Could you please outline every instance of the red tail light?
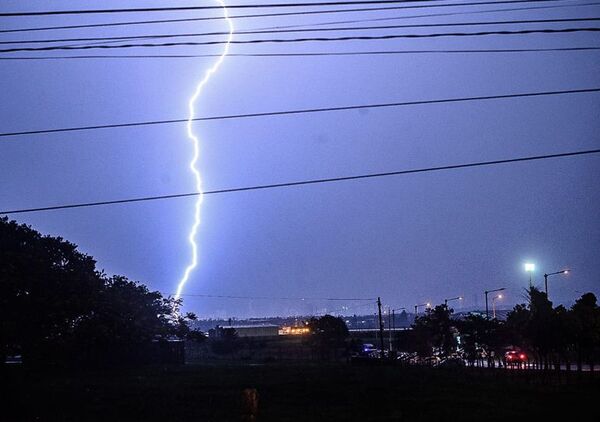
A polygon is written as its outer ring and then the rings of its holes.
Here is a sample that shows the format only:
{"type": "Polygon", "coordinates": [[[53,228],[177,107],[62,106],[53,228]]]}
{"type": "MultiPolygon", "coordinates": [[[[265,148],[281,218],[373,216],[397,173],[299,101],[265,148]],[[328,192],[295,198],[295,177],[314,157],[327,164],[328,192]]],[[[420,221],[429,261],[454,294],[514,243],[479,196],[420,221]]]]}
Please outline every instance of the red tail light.
{"type": "Polygon", "coordinates": [[[526,355],[522,354],[520,354],[519,357],[521,359],[526,359],[526,355]]]}

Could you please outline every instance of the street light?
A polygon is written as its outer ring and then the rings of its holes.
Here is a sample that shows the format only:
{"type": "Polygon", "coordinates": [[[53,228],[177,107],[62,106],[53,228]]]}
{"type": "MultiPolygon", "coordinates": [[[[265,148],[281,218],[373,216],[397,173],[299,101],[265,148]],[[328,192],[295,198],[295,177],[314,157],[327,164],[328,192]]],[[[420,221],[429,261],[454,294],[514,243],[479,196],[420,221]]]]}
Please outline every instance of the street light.
{"type": "Polygon", "coordinates": [[[507,289],[503,287],[503,288],[494,289],[492,290],[488,290],[484,291],[485,295],[486,311],[486,319],[489,319],[488,297],[489,292],[490,293],[502,291],[507,289]]]}
{"type": "Polygon", "coordinates": [[[496,314],[495,301],[498,299],[502,299],[504,295],[500,294],[492,298],[493,317],[493,319],[496,319],[496,314]]]}
{"type": "Polygon", "coordinates": [[[396,330],[395,319],[395,312],[400,310],[404,310],[407,308],[403,307],[400,307],[402,308],[391,309],[391,312],[389,316],[391,319],[389,325],[389,347],[390,353],[392,350],[392,331],[396,332],[394,331],[396,330]]]}
{"type": "Polygon", "coordinates": [[[532,282],[532,274],[535,270],[535,264],[533,263],[525,263],[524,266],[526,272],[529,272],[530,278],[530,285],[532,282]]]}
{"type": "Polygon", "coordinates": [[[457,300],[461,300],[464,298],[460,296],[458,296],[456,297],[444,299],[444,303],[447,308],[447,306],[449,301],[457,300]]]}
{"type": "Polygon", "coordinates": [[[428,308],[432,305],[429,303],[425,303],[423,304],[415,305],[415,319],[418,313],[418,308],[424,306],[428,308]]]}
{"type": "Polygon", "coordinates": [[[548,298],[548,287],[547,282],[548,276],[560,274],[568,274],[570,270],[566,269],[564,270],[563,270],[551,273],[545,273],[544,276],[545,286],[545,290],[547,298],[548,298]]]}

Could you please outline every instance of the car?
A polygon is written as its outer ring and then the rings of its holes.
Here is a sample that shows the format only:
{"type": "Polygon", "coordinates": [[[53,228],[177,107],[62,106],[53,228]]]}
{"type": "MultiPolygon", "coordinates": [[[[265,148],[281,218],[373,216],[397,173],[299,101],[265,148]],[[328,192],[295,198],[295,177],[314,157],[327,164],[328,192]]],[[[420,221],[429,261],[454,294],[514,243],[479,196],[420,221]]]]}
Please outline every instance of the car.
{"type": "Polygon", "coordinates": [[[442,360],[437,356],[428,356],[420,359],[419,364],[423,365],[432,366],[436,366],[442,360]]]}
{"type": "Polygon", "coordinates": [[[441,368],[453,368],[451,369],[465,367],[465,363],[463,359],[458,357],[452,357],[454,356],[443,359],[438,363],[434,366],[441,368]]]}
{"type": "Polygon", "coordinates": [[[404,362],[409,362],[410,360],[411,359],[415,357],[416,355],[415,353],[403,352],[398,352],[397,357],[396,355],[396,360],[404,362]]]}
{"type": "Polygon", "coordinates": [[[11,355],[7,356],[4,363],[7,364],[20,364],[22,363],[22,359],[21,355],[11,355]]]}
{"type": "Polygon", "coordinates": [[[375,351],[377,350],[373,344],[368,343],[364,343],[362,346],[362,352],[367,354],[373,351],[375,351]]]}
{"type": "Polygon", "coordinates": [[[376,353],[378,353],[378,349],[372,344],[367,343],[363,344],[362,344],[359,355],[360,354],[362,356],[366,356],[370,357],[376,353]]]}
{"type": "Polygon", "coordinates": [[[505,353],[505,361],[507,364],[516,363],[526,363],[528,359],[526,354],[524,352],[515,350],[510,350],[505,353]]]}
{"type": "Polygon", "coordinates": [[[380,350],[376,348],[373,344],[367,343],[361,345],[359,350],[355,351],[354,355],[357,357],[366,358],[379,358],[381,355],[380,350]]]}
{"type": "Polygon", "coordinates": [[[487,358],[488,355],[485,349],[481,348],[476,348],[475,351],[475,356],[478,358],[483,359],[487,358]]]}

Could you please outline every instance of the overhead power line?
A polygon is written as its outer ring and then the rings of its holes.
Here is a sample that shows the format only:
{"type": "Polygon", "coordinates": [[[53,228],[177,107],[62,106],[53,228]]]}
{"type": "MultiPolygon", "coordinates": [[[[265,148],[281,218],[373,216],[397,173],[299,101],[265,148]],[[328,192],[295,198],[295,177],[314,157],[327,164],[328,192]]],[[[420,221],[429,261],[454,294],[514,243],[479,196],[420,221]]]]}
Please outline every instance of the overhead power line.
{"type": "MultiPolygon", "coordinates": [[[[0,13],[0,17],[13,17],[36,16],[59,15],[105,14],[126,13],[143,13],[166,12],[184,12],[198,10],[222,10],[223,6],[176,6],[164,7],[142,8],[102,9],[59,10],[49,11],[19,12],[10,12],[0,13]]],[[[361,0],[357,1],[346,1],[312,2],[282,3],[248,4],[233,4],[225,6],[229,9],[279,8],[315,7],[336,6],[346,6],[376,4],[391,4],[404,3],[427,2],[432,3],[439,0],[361,0]]]]}
{"type": "MultiPolygon", "coordinates": [[[[479,6],[491,5],[519,3],[540,3],[561,1],[563,0],[503,0],[499,1],[489,1],[457,3],[429,4],[404,6],[365,8],[349,8],[307,11],[241,15],[231,15],[228,19],[242,19],[308,15],[364,12],[412,9],[456,7],[479,6]]],[[[0,33],[25,32],[56,30],[63,30],[106,27],[174,23],[220,20],[226,19],[223,16],[152,20],[116,22],[89,24],[36,27],[8,29],[0,29],[0,33]]],[[[516,9],[513,10],[521,10],[551,8],[578,7],[592,5],[597,3],[584,3],[586,4],[566,5],[562,5],[516,9]]],[[[483,13],[487,11],[473,11],[471,12],[455,12],[458,14],[483,13]]],[[[508,12],[514,9],[507,9],[508,12]]]]}
{"type": "Polygon", "coordinates": [[[326,313],[331,314],[338,314],[344,311],[349,311],[351,310],[355,311],[357,309],[361,309],[366,307],[371,306],[377,307],[377,303],[375,298],[373,303],[368,303],[359,305],[355,305],[350,307],[346,307],[346,306],[339,308],[331,310],[325,310],[321,312],[317,312],[318,315],[322,315],[326,313]]]}
{"type": "MultiPolygon", "coordinates": [[[[495,95],[463,97],[402,102],[367,104],[340,106],[265,112],[238,114],[193,118],[192,121],[203,121],[226,120],[245,118],[255,118],[271,116],[278,116],[354,110],[373,108],[385,108],[433,104],[458,103],[476,101],[536,97],[573,94],[591,93],[599,92],[600,88],[587,88],[583,89],[561,90],[495,95]]],[[[121,123],[49,129],[32,130],[15,132],[8,132],[0,133],[0,137],[9,137],[27,135],[55,133],[93,130],[114,128],[135,127],[182,123],[187,123],[189,119],[171,119],[169,120],[158,120],[138,122],[121,123]]]]}
{"type": "Polygon", "coordinates": [[[258,296],[247,296],[225,295],[199,294],[180,294],[180,296],[191,297],[211,298],[228,299],[245,299],[268,300],[294,300],[303,301],[308,300],[315,301],[319,300],[328,301],[375,301],[377,298],[343,298],[321,297],[280,297],[258,296]]]}
{"type": "Polygon", "coordinates": [[[413,19],[435,17],[444,17],[449,16],[481,14],[493,14],[501,12],[527,11],[547,9],[568,8],[573,8],[600,5],[600,2],[593,2],[591,3],[570,4],[541,6],[517,7],[493,9],[472,10],[451,12],[408,15],[387,16],[383,17],[343,20],[315,22],[291,25],[280,25],[269,27],[264,27],[261,29],[280,29],[306,27],[312,27],[330,25],[346,24],[370,22],[392,21],[413,19]]]}
{"type": "Polygon", "coordinates": [[[200,192],[155,196],[132,198],[116,200],[69,204],[32,208],[0,211],[0,214],[16,214],[67,209],[83,208],[110,205],[123,204],[180,198],[229,193],[296,187],[301,186],[375,178],[421,173],[496,165],[521,162],[535,161],[558,158],[589,155],[600,153],[600,148],[591,150],[576,151],[553,154],[541,155],[489,161],[483,161],[450,165],[377,173],[373,173],[331,178],[315,179],[272,184],[250,186],[200,192]]]}
{"type": "Polygon", "coordinates": [[[276,43],[332,42],[343,41],[378,40],[386,40],[406,38],[408,39],[450,37],[467,37],[497,35],[553,34],[583,32],[600,32],[600,27],[586,27],[582,28],[540,29],[506,30],[469,32],[437,33],[423,34],[393,34],[378,36],[355,36],[333,37],[316,37],[285,39],[265,39],[243,40],[219,41],[191,42],[151,43],[133,44],[107,45],[50,46],[42,47],[22,47],[6,49],[1,49],[0,53],[7,53],[29,51],[81,50],[96,49],[148,48],[155,47],[198,46],[216,45],[228,43],[229,44],[251,44],[276,43]]]}
{"type": "MultiPolygon", "coordinates": [[[[595,22],[600,21],[599,17],[585,17],[580,18],[540,19],[514,20],[467,22],[431,23],[414,24],[365,26],[351,27],[326,27],[308,28],[274,29],[247,30],[237,31],[235,35],[249,35],[270,34],[293,33],[320,32],[328,32],[365,31],[370,30],[429,28],[467,26],[475,26],[529,24],[552,23],[595,22]]],[[[228,35],[229,32],[220,32],[189,33],[169,34],[154,34],[127,36],[93,37],[66,38],[54,39],[12,40],[0,41],[0,45],[19,44],[29,44],[71,42],[104,41],[118,41],[152,39],[158,39],[181,38],[215,36],[228,35]]]]}
{"type": "MultiPolygon", "coordinates": [[[[360,56],[383,55],[426,54],[474,54],[517,53],[564,52],[570,52],[599,51],[600,47],[566,47],[562,48],[535,48],[513,49],[460,49],[438,50],[400,50],[378,51],[331,52],[283,53],[260,53],[238,54],[228,54],[228,57],[288,58],[293,57],[360,56]]],[[[30,56],[10,57],[0,57],[0,60],[60,60],[83,59],[184,59],[201,58],[220,57],[220,54],[200,54],[198,55],[95,55],[73,56],[50,56],[34,57],[30,56]]]]}

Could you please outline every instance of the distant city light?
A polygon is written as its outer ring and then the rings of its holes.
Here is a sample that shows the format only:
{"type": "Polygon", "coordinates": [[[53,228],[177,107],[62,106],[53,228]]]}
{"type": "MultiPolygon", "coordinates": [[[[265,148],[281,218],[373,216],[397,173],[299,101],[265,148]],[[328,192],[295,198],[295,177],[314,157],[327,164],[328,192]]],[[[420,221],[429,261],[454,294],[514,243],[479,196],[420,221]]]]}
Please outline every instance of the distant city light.
{"type": "Polygon", "coordinates": [[[284,326],[279,329],[279,335],[305,335],[310,333],[310,328],[306,326],[302,327],[303,326],[284,326]]]}

